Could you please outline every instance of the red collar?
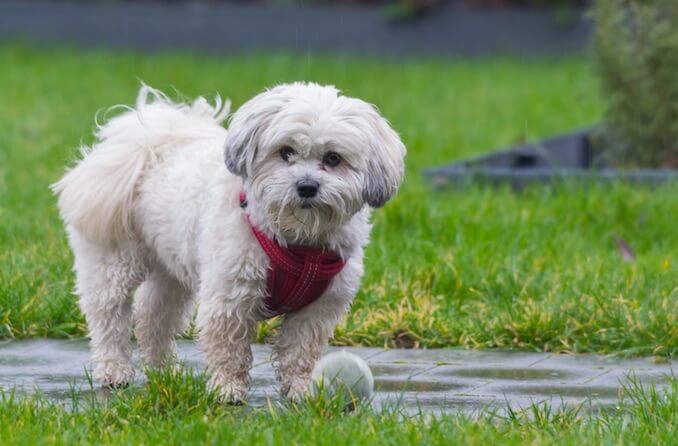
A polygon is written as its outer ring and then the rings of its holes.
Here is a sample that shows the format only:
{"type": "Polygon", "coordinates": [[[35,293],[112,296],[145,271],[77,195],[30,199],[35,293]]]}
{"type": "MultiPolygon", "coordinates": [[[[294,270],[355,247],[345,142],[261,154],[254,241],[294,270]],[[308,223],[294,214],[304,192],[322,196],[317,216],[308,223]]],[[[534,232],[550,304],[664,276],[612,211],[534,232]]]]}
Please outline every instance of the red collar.
{"type": "MultiPolygon", "coordinates": [[[[269,312],[268,317],[294,312],[310,304],[319,298],[329,286],[332,280],[343,268],[346,262],[336,253],[322,249],[300,246],[289,246],[285,248],[281,247],[275,239],[271,239],[253,225],[247,217],[252,231],[258,242],[269,258],[270,262],[267,278],[267,294],[265,302],[269,312]]],[[[243,209],[247,206],[246,193],[240,192],[240,204],[243,209]]]]}

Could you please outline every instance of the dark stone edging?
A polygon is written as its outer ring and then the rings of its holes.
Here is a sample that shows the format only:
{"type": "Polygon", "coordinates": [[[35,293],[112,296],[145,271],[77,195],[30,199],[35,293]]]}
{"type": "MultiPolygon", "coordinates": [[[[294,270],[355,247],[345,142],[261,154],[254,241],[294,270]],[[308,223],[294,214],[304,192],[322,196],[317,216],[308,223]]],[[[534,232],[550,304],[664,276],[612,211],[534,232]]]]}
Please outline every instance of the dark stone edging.
{"type": "Polygon", "coordinates": [[[82,47],[145,50],[184,50],[218,54],[229,54],[255,50],[280,50],[296,52],[335,52],[365,55],[408,56],[485,56],[501,54],[522,56],[558,55],[584,51],[591,35],[591,24],[576,12],[569,20],[559,20],[553,12],[534,10],[500,10],[479,11],[453,6],[433,11],[422,19],[409,23],[394,24],[389,21],[383,9],[373,8],[318,6],[312,7],[240,4],[234,3],[193,3],[166,5],[154,3],[72,3],[57,0],[45,1],[0,0],[0,40],[23,41],[39,45],[73,45],[82,47]]]}
{"type": "Polygon", "coordinates": [[[507,184],[515,188],[520,188],[533,183],[599,181],[621,181],[630,183],[656,185],[668,181],[678,180],[678,170],[668,169],[636,169],[622,170],[609,167],[594,159],[591,144],[595,128],[587,128],[528,144],[517,146],[453,164],[425,170],[424,174],[435,187],[462,186],[474,183],[497,185],[507,184]]]}
{"type": "Polygon", "coordinates": [[[506,184],[518,189],[531,184],[561,182],[580,182],[584,181],[613,182],[618,181],[635,184],[657,185],[665,182],[678,180],[678,172],[671,170],[637,169],[633,170],[601,169],[567,169],[537,168],[518,170],[511,168],[480,168],[476,169],[447,167],[433,170],[429,170],[425,173],[430,179],[434,186],[438,188],[444,188],[452,186],[462,186],[479,183],[497,186],[506,184]]]}

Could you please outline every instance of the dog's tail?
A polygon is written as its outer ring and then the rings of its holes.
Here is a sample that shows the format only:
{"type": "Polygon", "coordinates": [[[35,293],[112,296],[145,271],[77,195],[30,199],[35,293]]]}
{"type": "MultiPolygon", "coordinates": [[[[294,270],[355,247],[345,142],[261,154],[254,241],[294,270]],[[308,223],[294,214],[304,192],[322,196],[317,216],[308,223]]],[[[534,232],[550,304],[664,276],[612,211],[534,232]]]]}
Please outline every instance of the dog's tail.
{"type": "Polygon", "coordinates": [[[63,220],[88,240],[110,246],[128,238],[133,229],[133,203],[138,180],[148,166],[168,147],[175,147],[180,143],[202,138],[225,137],[225,131],[221,124],[229,113],[230,103],[217,96],[214,105],[210,105],[204,98],[200,97],[190,104],[173,102],[160,92],[143,84],[137,97],[136,108],[120,106],[127,111],[96,127],[95,134],[97,141],[92,147],[81,146],[82,158],[58,181],[50,187],[58,196],[58,206],[63,220]]]}

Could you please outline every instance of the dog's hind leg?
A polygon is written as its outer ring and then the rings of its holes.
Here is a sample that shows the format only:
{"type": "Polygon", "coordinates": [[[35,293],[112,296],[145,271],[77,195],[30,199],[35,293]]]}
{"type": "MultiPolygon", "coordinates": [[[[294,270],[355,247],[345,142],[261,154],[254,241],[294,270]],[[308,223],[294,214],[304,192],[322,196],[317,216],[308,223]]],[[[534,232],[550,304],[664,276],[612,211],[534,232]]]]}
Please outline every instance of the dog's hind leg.
{"type": "Polygon", "coordinates": [[[175,336],[185,330],[190,318],[191,300],[191,293],[176,279],[167,273],[162,267],[158,266],[150,274],[147,280],[141,285],[136,294],[134,308],[135,332],[141,357],[145,364],[151,367],[159,367],[173,362],[176,355],[176,347],[175,336]]]}
{"type": "Polygon", "coordinates": [[[79,303],[87,321],[93,365],[93,377],[106,387],[117,387],[127,385],[133,380],[134,372],[132,361],[131,334],[132,296],[134,290],[145,277],[145,266],[138,245],[134,244],[124,248],[105,248],[85,241],[75,231],[71,231],[70,237],[75,255],[76,290],[80,298],[79,303]]]}

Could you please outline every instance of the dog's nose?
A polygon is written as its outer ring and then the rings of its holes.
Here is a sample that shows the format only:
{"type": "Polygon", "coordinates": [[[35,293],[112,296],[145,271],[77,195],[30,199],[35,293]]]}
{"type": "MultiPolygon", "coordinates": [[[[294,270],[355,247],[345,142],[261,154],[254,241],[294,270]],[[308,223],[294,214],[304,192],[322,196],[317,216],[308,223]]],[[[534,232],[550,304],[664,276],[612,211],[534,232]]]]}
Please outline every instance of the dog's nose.
{"type": "Polygon", "coordinates": [[[319,183],[316,181],[308,179],[304,179],[297,182],[297,191],[299,196],[303,198],[310,198],[314,197],[317,193],[319,188],[319,183]]]}

